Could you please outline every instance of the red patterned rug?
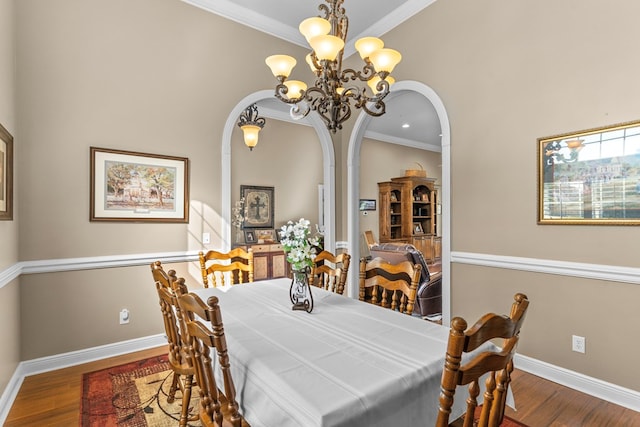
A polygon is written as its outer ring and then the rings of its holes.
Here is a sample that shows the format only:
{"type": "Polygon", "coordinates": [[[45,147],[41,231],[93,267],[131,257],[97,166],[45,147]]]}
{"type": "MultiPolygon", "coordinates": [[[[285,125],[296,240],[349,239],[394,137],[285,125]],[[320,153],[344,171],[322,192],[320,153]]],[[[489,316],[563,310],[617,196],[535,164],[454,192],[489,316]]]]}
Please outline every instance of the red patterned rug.
{"type": "MultiPolygon", "coordinates": [[[[84,374],[82,382],[81,418],[80,423],[81,427],[162,427],[177,426],[181,407],[181,395],[178,390],[175,401],[171,404],[167,403],[167,396],[172,378],[172,372],[166,356],[159,356],[84,374]]],[[[527,427],[526,425],[505,416],[501,427],[527,427]]],[[[197,403],[198,390],[196,386],[192,399],[191,406],[197,403]]],[[[200,422],[191,423],[187,424],[192,427],[200,427],[200,422]]],[[[479,416],[480,406],[476,412],[479,416]]]]}
{"type": "MultiPolygon", "coordinates": [[[[500,423],[500,427],[528,427],[527,425],[520,422],[516,420],[512,419],[505,415],[501,424],[500,423]]],[[[474,415],[475,420],[474,421],[474,425],[476,424],[479,417],[482,409],[482,404],[476,408],[474,415]]],[[[464,417],[459,417],[461,418],[455,420],[451,425],[454,426],[462,426],[464,417]]]]}
{"type": "MultiPolygon", "coordinates": [[[[166,356],[159,356],[89,373],[83,375],[80,426],[85,427],[153,427],[174,426],[178,425],[181,403],[181,394],[177,393],[175,401],[171,404],[167,404],[167,395],[172,379],[172,372],[166,356]]],[[[195,427],[201,424],[188,424],[195,427]]],[[[196,399],[192,399],[192,404],[196,399]]]]}

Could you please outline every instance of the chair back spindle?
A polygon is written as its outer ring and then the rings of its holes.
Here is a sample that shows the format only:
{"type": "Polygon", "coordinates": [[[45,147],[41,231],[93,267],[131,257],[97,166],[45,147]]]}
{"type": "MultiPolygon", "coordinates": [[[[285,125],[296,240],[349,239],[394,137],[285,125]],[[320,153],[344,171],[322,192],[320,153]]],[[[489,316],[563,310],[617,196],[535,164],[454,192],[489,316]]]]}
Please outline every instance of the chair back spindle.
{"type": "Polygon", "coordinates": [[[229,284],[232,285],[250,282],[254,281],[254,257],[251,249],[235,248],[228,252],[220,252],[211,250],[206,253],[199,251],[199,259],[204,288],[209,287],[209,278],[213,287],[225,286],[226,282],[225,276],[229,275],[229,284]]]}
{"type": "Polygon", "coordinates": [[[335,255],[328,251],[324,250],[319,253],[314,259],[309,282],[310,284],[342,295],[345,287],[350,261],[350,255],[346,253],[335,255]]]}
{"type": "Polygon", "coordinates": [[[405,261],[397,264],[391,264],[379,257],[369,261],[365,257],[360,261],[359,284],[359,300],[368,301],[373,304],[399,311],[410,316],[413,312],[422,266],[405,261]]]}

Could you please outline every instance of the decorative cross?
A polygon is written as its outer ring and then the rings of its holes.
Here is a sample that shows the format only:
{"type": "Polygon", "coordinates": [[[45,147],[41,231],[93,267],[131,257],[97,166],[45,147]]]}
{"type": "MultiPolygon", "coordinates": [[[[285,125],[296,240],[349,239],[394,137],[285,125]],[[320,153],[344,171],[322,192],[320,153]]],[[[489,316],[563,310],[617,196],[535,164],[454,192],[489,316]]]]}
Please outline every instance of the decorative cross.
{"type": "Polygon", "coordinates": [[[255,220],[259,220],[261,219],[260,212],[260,208],[262,208],[266,207],[265,203],[260,203],[260,196],[256,194],[255,198],[255,202],[251,203],[249,207],[257,209],[256,210],[255,220]]]}

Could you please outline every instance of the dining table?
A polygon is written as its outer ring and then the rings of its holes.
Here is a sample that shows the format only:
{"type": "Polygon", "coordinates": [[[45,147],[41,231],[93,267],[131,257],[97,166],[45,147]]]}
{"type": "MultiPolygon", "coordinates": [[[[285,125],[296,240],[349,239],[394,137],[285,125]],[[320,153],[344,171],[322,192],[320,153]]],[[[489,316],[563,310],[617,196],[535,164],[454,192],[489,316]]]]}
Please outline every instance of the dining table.
{"type": "MultiPolygon", "coordinates": [[[[289,292],[292,279],[278,278],[220,288],[198,288],[189,290],[204,300],[215,295],[219,299],[232,374],[241,414],[252,427],[339,427],[433,426],[437,418],[441,378],[449,333],[448,327],[318,288],[312,287],[313,311],[293,310],[289,292]]],[[[454,402],[451,419],[464,413],[464,400],[462,396],[454,402]]]]}

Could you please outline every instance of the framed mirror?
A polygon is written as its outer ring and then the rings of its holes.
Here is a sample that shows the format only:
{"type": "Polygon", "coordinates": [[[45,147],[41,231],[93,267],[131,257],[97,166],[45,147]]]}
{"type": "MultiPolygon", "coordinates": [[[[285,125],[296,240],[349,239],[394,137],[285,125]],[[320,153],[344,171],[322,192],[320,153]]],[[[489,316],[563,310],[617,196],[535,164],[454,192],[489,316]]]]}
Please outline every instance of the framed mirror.
{"type": "Polygon", "coordinates": [[[640,225],[640,120],[605,127],[547,137],[538,139],[538,224],[565,224],[640,225]]]}

